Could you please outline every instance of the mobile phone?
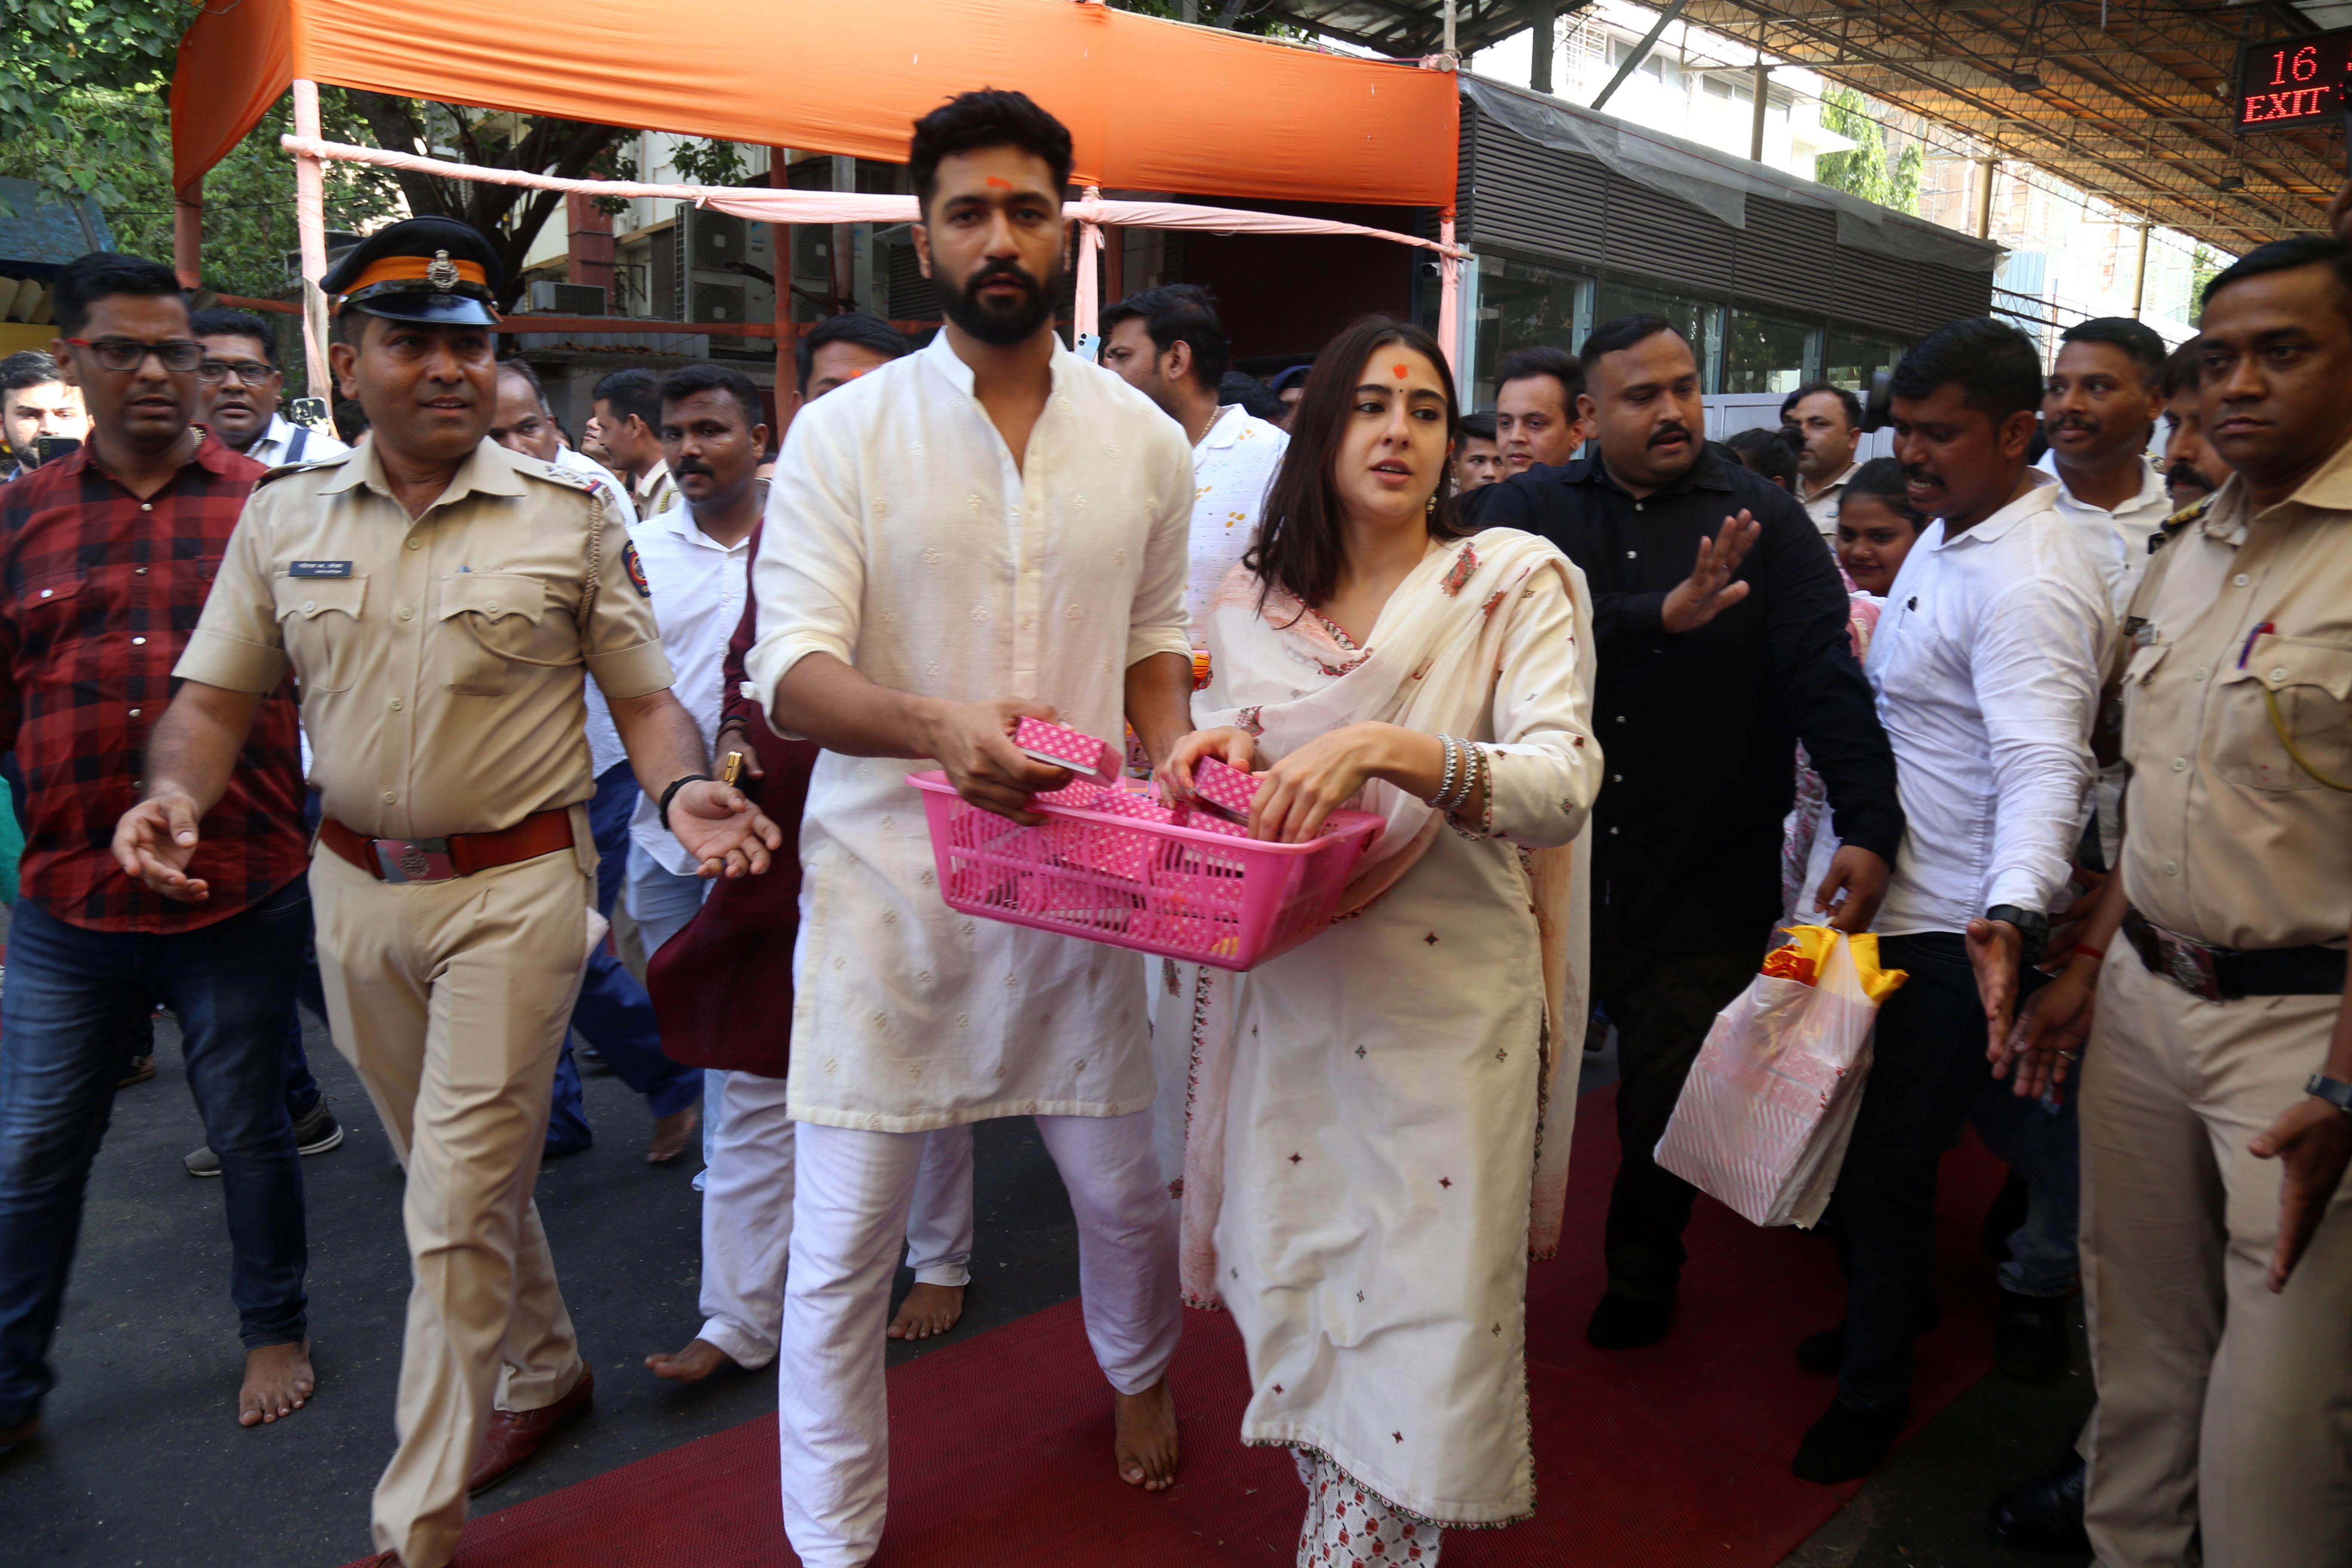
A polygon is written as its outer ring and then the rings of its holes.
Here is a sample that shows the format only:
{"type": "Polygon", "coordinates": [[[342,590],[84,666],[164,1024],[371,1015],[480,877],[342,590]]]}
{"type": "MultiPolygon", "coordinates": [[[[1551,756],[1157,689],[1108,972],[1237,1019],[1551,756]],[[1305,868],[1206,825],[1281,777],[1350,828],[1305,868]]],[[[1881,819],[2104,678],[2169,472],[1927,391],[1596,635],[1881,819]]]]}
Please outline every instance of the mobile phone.
{"type": "Polygon", "coordinates": [[[33,444],[33,467],[37,468],[52,459],[68,454],[79,448],[84,443],[78,437],[52,434],[37,437],[33,444]]]}
{"type": "Polygon", "coordinates": [[[330,406],[325,399],[314,396],[305,396],[290,400],[288,416],[290,421],[323,434],[334,434],[330,406]]]}

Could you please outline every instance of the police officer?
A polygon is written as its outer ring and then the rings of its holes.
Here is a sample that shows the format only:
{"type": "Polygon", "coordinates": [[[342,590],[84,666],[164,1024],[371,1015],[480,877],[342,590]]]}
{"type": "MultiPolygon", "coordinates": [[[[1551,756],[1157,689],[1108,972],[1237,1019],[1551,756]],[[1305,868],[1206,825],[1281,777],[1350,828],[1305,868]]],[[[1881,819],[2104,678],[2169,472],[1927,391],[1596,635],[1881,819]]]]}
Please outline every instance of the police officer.
{"type": "Polygon", "coordinates": [[[373,435],[352,453],[263,479],[240,520],[176,677],[184,682],[152,737],[144,799],[120,821],[114,845],[124,868],[170,895],[202,900],[208,889],[184,870],[257,704],[290,667],[299,684],[324,814],[310,874],[333,1039],[357,1069],[407,1172],[404,1222],[415,1269],[396,1414],[400,1444],[373,1496],[374,1543],[408,1568],[442,1568],[457,1548],[468,1496],[528,1457],[558,1423],[586,1408],[592,1392],[531,1197],[558,1049],[596,930],[582,666],[605,694],[639,781],[708,876],[761,872],[782,837],[739,793],[712,781],[696,723],[675,698],[640,571],[599,487],[486,439],[495,408],[493,249],[471,226],[434,216],[391,225],[351,253],[323,282],[341,300],[331,356],[341,390],[367,409],[373,435]]]}
{"type": "Polygon", "coordinates": [[[2068,970],[2035,999],[2013,1037],[2020,1094],[2035,1094],[2081,1056],[2082,1264],[2100,1402],[2090,1430],[2086,1526],[2099,1562],[2113,1568],[2189,1563],[2231,1568],[2352,1561],[2352,1468],[2345,1439],[2352,1382],[2352,1222],[2341,1180],[2352,1150],[2352,1007],[2345,956],[2352,921],[2352,244],[2312,237],[2260,246],[2207,287],[2199,350],[2201,425],[2233,473],[2206,510],[2168,532],[2130,604],[2122,674],[2123,752],[2130,772],[2120,864],[2068,970]]]}

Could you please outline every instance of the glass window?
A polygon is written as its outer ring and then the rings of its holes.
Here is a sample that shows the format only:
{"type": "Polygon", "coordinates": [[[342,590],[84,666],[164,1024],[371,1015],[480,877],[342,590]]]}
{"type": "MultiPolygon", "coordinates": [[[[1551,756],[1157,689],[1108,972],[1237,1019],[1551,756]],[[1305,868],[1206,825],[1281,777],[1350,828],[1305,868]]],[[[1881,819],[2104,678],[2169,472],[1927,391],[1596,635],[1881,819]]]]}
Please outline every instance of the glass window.
{"type": "Polygon", "coordinates": [[[1496,397],[1495,372],[1503,358],[1517,349],[1549,345],[1575,353],[1583,329],[1579,318],[1590,280],[1555,269],[1490,255],[1479,259],[1475,348],[1475,377],[1468,408],[1491,408],[1496,397]]]}
{"type": "Polygon", "coordinates": [[[1646,313],[1664,316],[1690,344],[1700,369],[1703,392],[1716,392],[1716,333],[1722,312],[1717,305],[1618,283],[1603,283],[1597,290],[1598,301],[1593,314],[1596,325],[1627,314],[1646,313]]]}
{"type": "Polygon", "coordinates": [[[1832,384],[1867,395],[1874,375],[1880,371],[1892,370],[1902,352],[1893,343],[1832,331],[1825,336],[1822,378],[1832,384]]]}
{"type": "Polygon", "coordinates": [[[1728,312],[1725,343],[1722,393],[1788,393],[1804,383],[1809,342],[1812,330],[1806,325],[1736,309],[1728,312]]]}

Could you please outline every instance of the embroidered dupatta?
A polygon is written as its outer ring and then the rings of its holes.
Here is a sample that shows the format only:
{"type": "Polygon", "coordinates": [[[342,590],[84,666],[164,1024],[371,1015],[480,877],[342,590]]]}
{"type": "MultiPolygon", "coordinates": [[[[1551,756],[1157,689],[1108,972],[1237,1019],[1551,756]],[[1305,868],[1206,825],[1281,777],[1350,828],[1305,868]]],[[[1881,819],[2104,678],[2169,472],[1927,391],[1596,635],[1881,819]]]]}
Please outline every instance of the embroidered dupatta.
{"type": "MultiPolygon", "coordinates": [[[[1514,607],[1540,572],[1555,573],[1569,594],[1579,649],[1591,650],[1591,608],[1582,573],[1546,540],[1516,530],[1490,529],[1469,540],[1435,543],[1384,605],[1366,645],[1357,648],[1314,612],[1277,587],[1259,608],[1260,582],[1238,566],[1213,595],[1206,616],[1213,682],[1193,702],[1199,727],[1237,726],[1256,737],[1262,764],[1276,761],[1321,734],[1351,723],[1377,720],[1427,733],[1475,734],[1487,717],[1514,607]]],[[[1590,826],[1570,847],[1519,851],[1538,926],[1547,1016],[1538,1064],[1538,1104],[1529,1244],[1531,1260],[1555,1255],[1561,1228],[1574,1110],[1574,1076],[1560,1093],[1561,1063],[1580,1061],[1588,1005],[1590,826]]],[[[1181,1195],[1181,1287],[1189,1305],[1218,1306],[1214,1230],[1223,1203],[1225,1113],[1234,1066],[1236,977],[1229,972],[1202,969],[1194,993],[1181,1195]]],[[[1339,919],[1362,911],[1402,878],[1445,827],[1444,818],[1422,800],[1376,780],[1360,796],[1360,805],[1387,818],[1382,837],[1360,862],[1340,900],[1339,919]]],[[[1578,663],[1588,699],[1593,671],[1589,652],[1578,663]]]]}

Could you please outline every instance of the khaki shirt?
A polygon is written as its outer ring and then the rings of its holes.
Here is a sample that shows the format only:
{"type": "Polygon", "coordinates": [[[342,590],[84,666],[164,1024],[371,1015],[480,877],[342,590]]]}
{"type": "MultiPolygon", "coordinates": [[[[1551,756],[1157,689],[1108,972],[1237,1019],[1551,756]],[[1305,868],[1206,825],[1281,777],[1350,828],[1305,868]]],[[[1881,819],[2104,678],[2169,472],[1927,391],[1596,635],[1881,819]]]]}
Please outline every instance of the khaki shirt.
{"type": "Polygon", "coordinates": [[[2287,500],[2251,517],[2242,483],[2235,477],[2157,552],[2131,602],[2124,647],[2122,755],[2130,768],[2122,871],[2132,904],[2157,924],[2212,945],[2260,949],[2345,942],[2352,919],[2352,795],[2320,781],[2352,786],[2352,442],[2287,500]]]}
{"type": "Polygon", "coordinates": [[[635,511],[640,519],[651,519],[678,504],[679,493],[666,461],[657,461],[635,484],[635,511]]]}
{"type": "Polygon", "coordinates": [[[502,829],[536,812],[585,801],[593,792],[582,665],[611,700],[666,689],[673,679],[625,529],[612,524],[604,484],[512,453],[485,439],[459,469],[442,496],[414,521],[391,493],[370,440],[347,455],[265,477],[248,500],[175,676],[239,691],[268,691],[292,668],[326,814],[366,836],[415,838],[502,829]]]}

